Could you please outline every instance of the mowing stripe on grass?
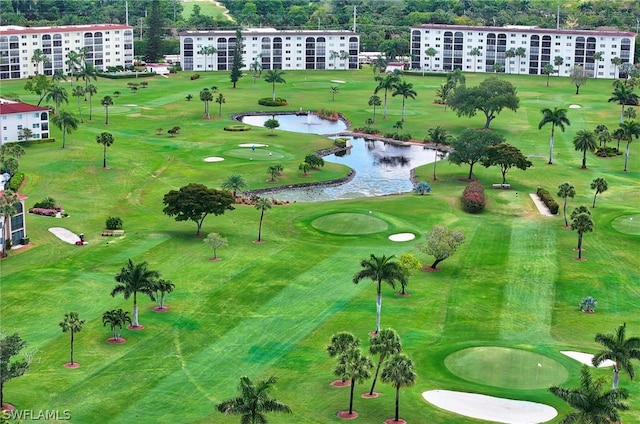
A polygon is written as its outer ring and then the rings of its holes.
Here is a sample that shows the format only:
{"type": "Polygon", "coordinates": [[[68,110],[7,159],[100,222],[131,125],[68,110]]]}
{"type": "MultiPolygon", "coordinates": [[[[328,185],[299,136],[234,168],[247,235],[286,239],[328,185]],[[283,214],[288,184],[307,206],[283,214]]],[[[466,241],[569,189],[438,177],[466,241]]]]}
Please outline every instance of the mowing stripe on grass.
{"type": "Polygon", "coordinates": [[[500,323],[500,338],[514,342],[543,343],[552,341],[550,332],[557,271],[556,244],[556,233],[553,224],[543,221],[532,221],[516,218],[513,223],[509,247],[509,259],[504,276],[505,280],[503,302],[500,323]]]}

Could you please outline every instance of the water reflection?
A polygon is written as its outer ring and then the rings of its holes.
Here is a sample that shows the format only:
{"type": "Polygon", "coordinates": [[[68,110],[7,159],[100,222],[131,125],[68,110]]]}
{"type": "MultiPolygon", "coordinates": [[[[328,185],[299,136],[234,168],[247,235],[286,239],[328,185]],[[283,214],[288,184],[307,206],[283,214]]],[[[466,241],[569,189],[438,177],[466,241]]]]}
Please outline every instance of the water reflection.
{"type": "Polygon", "coordinates": [[[311,113],[301,115],[291,114],[267,115],[246,115],[241,117],[240,121],[246,124],[256,126],[264,126],[265,121],[269,119],[276,119],[280,124],[279,130],[304,133],[317,134],[331,134],[341,132],[347,129],[346,123],[340,120],[333,122],[319,117],[311,113]]]}

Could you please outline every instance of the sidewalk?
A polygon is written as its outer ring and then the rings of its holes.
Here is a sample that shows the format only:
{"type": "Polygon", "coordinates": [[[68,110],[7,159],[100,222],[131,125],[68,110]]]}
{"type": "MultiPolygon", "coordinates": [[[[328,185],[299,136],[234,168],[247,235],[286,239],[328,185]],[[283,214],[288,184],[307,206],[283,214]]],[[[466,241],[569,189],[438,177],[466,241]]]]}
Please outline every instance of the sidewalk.
{"type": "Polygon", "coordinates": [[[530,193],[529,195],[533,201],[541,215],[553,217],[557,215],[552,214],[547,207],[539,198],[536,193],[530,193]]]}

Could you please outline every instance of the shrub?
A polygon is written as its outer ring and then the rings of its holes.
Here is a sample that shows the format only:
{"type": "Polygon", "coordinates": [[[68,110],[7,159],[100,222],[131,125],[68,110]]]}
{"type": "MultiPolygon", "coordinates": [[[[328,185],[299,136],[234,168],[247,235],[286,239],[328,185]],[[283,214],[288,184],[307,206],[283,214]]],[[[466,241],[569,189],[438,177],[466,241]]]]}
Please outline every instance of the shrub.
{"type": "Polygon", "coordinates": [[[396,134],[394,135],[394,139],[402,141],[407,141],[411,140],[411,135],[407,133],[408,134],[396,134]]]}
{"type": "Polygon", "coordinates": [[[249,125],[231,125],[224,127],[224,129],[225,131],[236,132],[248,131],[252,129],[251,128],[249,125]]]}
{"type": "Polygon", "coordinates": [[[191,75],[190,80],[196,80],[200,78],[200,74],[196,74],[198,73],[191,75]]]}
{"type": "Polygon", "coordinates": [[[465,188],[463,192],[463,210],[469,213],[478,213],[485,209],[486,203],[484,193],[484,187],[480,184],[476,182],[470,182],[465,188]]]}
{"type": "Polygon", "coordinates": [[[20,186],[24,180],[25,176],[26,175],[22,172],[16,172],[11,178],[9,181],[8,188],[17,193],[20,186]]]}
{"type": "Polygon", "coordinates": [[[396,133],[390,132],[388,132],[383,134],[385,138],[389,138],[393,139],[395,137],[396,133]]]}
{"type": "Polygon", "coordinates": [[[548,190],[544,189],[545,188],[538,187],[536,193],[541,201],[545,204],[552,214],[557,214],[559,209],[559,205],[558,204],[551,195],[548,190]]]}
{"type": "Polygon", "coordinates": [[[597,302],[593,297],[589,296],[588,296],[584,298],[583,298],[579,305],[582,311],[591,313],[595,312],[595,307],[597,306],[597,302]]]}
{"type": "Polygon", "coordinates": [[[43,200],[34,204],[33,208],[46,209],[55,209],[56,205],[56,203],[54,199],[50,197],[48,197],[43,200]]]}
{"type": "Polygon", "coordinates": [[[45,216],[56,216],[56,215],[59,211],[55,209],[39,208],[34,207],[34,208],[29,209],[29,212],[35,214],[45,216]]]}
{"type": "Polygon", "coordinates": [[[266,97],[268,98],[262,98],[258,100],[258,104],[265,106],[282,106],[287,105],[287,100],[283,98],[277,97],[276,97],[274,101],[271,97],[266,97]]]}
{"type": "Polygon", "coordinates": [[[423,195],[426,193],[430,193],[432,189],[431,190],[431,186],[428,183],[424,182],[420,182],[414,187],[414,192],[418,194],[423,195]]]}
{"type": "Polygon", "coordinates": [[[317,109],[316,113],[318,117],[334,122],[339,120],[339,116],[338,112],[322,108],[318,110],[317,109]]]}
{"type": "Polygon", "coordinates": [[[364,127],[354,128],[355,133],[356,132],[360,132],[368,134],[378,134],[380,133],[380,129],[368,126],[367,126],[364,127]]]}
{"type": "Polygon", "coordinates": [[[123,221],[120,217],[116,216],[115,216],[107,218],[105,224],[107,229],[110,230],[117,230],[122,229],[123,225],[123,221]]]}
{"type": "Polygon", "coordinates": [[[338,138],[334,140],[334,144],[336,147],[345,148],[348,139],[344,138],[338,138]]]}

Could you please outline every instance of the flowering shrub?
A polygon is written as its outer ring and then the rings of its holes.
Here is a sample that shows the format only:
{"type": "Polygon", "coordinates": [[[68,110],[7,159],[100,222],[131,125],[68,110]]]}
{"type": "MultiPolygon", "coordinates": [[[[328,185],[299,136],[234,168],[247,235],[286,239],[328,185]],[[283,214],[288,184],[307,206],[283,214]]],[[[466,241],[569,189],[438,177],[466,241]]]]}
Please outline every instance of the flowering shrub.
{"type": "Polygon", "coordinates": [[[55,209],[35,208],[30,208],[29,212],[34,214],[46,216],[56,216],[57,213],[61,211],[55,209]]]}
{"type": "Polygon", "coordinates": [[[466,212],[473,213],[478,213],[485,209],[486,204],[484,194],[484,187],[480,184],[476,182],[470,182],[465,188],[463,192],[463,208],[466,212]]]}

